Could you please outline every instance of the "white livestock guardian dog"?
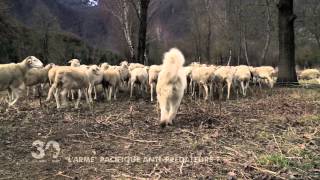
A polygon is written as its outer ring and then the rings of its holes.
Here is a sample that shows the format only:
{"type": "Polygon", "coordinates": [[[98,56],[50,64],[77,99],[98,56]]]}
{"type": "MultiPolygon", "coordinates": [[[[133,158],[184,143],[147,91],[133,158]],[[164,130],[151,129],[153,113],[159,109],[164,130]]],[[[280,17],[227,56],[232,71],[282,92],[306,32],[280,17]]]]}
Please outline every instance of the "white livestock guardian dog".
{"type": "Polygon", "coordinates": [[[165,53],[163,61],[163,67],[159,74],[158,78],[158,82],[156,88],[157,93],[157,97],[161,111],[160,124],[161,127],[165,127],[167,125],[171,125],[172,121],[175,117],[177,113],[179,107],[184,94],[185,89],[187,84],[186,77],[185,73],[183,69],[183,65],[185,61],[183,54],[176,48],[172,48],[170,51],[165,53]]]}

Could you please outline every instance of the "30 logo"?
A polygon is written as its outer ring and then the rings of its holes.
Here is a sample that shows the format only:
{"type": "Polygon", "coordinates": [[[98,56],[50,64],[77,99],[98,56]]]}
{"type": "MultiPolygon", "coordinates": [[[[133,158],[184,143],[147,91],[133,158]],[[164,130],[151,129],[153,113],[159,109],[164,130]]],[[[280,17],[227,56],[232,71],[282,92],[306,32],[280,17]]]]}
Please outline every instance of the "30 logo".
{"type": "Polygon", "coordinates": [[[58,157],[60,153],[60,147],[58,142],[54,141],[48,141],[45,145],[45,142],[38,140],[37,140],[32,143],[33,148],[34,147],[36,147],[37,152],[31,152],[32,157],[36,159],[43,159],[45,156],[45,151],[49,149],[52,146],[54,148],[55,152],[52,157],[55,159],[58,158],[58,157]]]}

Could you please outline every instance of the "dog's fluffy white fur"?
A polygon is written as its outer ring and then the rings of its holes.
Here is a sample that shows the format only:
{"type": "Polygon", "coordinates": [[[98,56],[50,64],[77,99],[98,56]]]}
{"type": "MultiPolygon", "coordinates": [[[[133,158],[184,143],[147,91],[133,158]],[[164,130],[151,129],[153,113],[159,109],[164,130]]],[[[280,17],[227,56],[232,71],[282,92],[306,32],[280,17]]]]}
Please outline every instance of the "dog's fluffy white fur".
{"type": "Polygon", "coordinates": [[[160,123],[161,127],[165,127],[167,125],[172,124],[172,120],[174,119],[176,115],[182,99],[184,94],[185,89],[187,84],[186,77],[185,73],[183,69],[183,65],[185,61],[183,54],[176,48],[172,48],[170,51],[165,53],[163,61],[163,67],[159,74],[158,78],[158,82],[156,88],[157,93],[157,97],[161,112],[160,123]]]}

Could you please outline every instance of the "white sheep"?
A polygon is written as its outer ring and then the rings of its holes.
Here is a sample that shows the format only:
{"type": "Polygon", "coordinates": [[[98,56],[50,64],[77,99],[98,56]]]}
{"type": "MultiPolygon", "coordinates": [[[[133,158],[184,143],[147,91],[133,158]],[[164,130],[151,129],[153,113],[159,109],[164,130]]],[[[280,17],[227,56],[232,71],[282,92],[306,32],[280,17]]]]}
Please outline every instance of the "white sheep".
{"type": "Polygon", "coordinates": [[[66,68],[61,68],[56,71],[56,75],[55,77],[54,84],[51,86],[56,90],[54,94],[58,110],[61,106],[59,98],[59,94],[61,91],[62,106],[68,105],[67,104],[66,97],[67,93],[71,90],[78,90],[78,98],[75,104],[75,108],[79,108],[80,99],[81,101],[82,92],[84,92],[86,99],[87,102],[90,106],[90,101],[89,101],[87,89],[91,88],[90,87],[90,82],[88,73],[91,72],[83,68],[77,67],[70,67],[66,68]]]}
{"type": "Polygon", "coordinates": [[[149,82],[151,97],[151,102],[153,102],[153,98],[154,90],[156,86],[158,78],[158,74],[159,74],[162,68],[162,66],[160,65],[154,65],[150,66],[150,68],[148,72],[149,74],[149,82]]]}
{"type": "Polygon", "coordinates": [[[164,54],[163,67],[158,77],[158,82],[156,87],[157,93],[157,97],[159,104],[161,112],[160,123],[161,127],[165,127],[167,125],[172,124],[172,120],[174,119],[176,115],[182,99],[184,94],[184,91],[187,85],[186,77],[185,73],[183,69],[183,65],[185,61],[183,54],[177,49],[173,48],[168,52],[164,54]]]}
{"type": "Polygon", "coordinates": [[[113,92],[114,100],[116,100],[118,91],[119,90],[119,86],[121,82],[121,76],[118,70],[117,70],[110,68],[108,69],[103,71],[103,82],[102,80],[103,87],[105,91],[105,95],[107,96],[107,100],[110,101],[111,101],[112,94],[113,92]]]}
{"type": "MultiPolygon", "coordinates": [[[[27,97],[29,94],[29,88],[33,86],[37,86],[37,89],[39,89],[41,85],[49,83],[48,75],[48,71],[55,65],[51,63],[42,68],[33,68],[29,70],[26,74],[26,79],[25,83],[27,87],[27,97]]],[[[35,95],[35,93],[36,87],[33,90],[35,95]]]]}
{"type": "MultiPolygon", "coordinates": [[[[70,66],[56,66],[50,69],[48,73],[49,84],[52,85],[54,84],[55,76],[56,76],[56,72],[60,69],[67,69],[71,66],[72,67],[79,67],[80,65],[80,60],[76,59],[71,59],[71,60],[67,62],[70,63],[70,66]]],[[[47,102],[50,101],[51,98],[53,94],[54,88],[55,90],[54,86],[51,86],[48,92],[48,94],[46,100],[47,102]]],[[[74,99],[73,92],[71,92],[72,96],[72,99],[74,99]]]]}
{"type": "Polygon", "coordinates": [[[277,72],[276,71],[273,67],[269,66],[261,66],[259,67],[250,67],[250,70],[253,76],[259,84],[259,85],[261,89],[261,83],[265,83],[266,84],[271,88],[273,88],[274,84],[274,82],[273,78],[277,72]]]}
{"type": "MultiPolygon", "coordinates": [[[[97,97],[96,86],[100,84],[102,84],[103,78],[103,71],[96,65],[92,65],[85,69],[88,71],[87,76],[88,74],[90,84],[88,89],[89,99],[90,102],[93,102],[92,97],[92,91],[94,91],[94,98],[96,101],[97,97]]],[[[80,67],[81,69],[81,66],[80,67]]]]}
{"type": "Polygon", "coordinates": [[[186,77],[187,77],[187,87],[185,91],[187,91],[184,93],[192,92],[192,89],[191,84],[190,86],[189,84],[191,83],[192,85],[191,81],[191,75],[193,67],[191,66],[185,66],[187,67],[183,67],[186,77]],[[188,88],[188,84],[189,86],[188,88]]]}
{"type": "Polygon", "coordinates": [[[131,71],[130,72],[130,98],[132,98],[134,88],[136,84],[139,84],[142,93],[144,88],[147,93],[148,76],[147,68],[145,67],[141,68],[136,68],[131,71]]]}
{"type": "Polygon", "coordinates": [[[239,65],[241,66],[236,66],[236,68],[233,79],[235,86],[239,87],[239,86],[241,87],[242,95],[245,96],[246,96],[249,85],[251,78],[251,72],[249,66],[243,65],[239,65]]]}
{"type": "Polygon", "coordinates": [[[118,70],[120,74],[121,84],[125,85],[129,85],[128,84],[130,77],[130,73],[129,68],[127,64],[128,63],[123,62],[119,65],[121,66],[111,66],[111,68],[118,70]]]}
{"type": "Polygon", "coordinates": [[[299,76],[299,79],[304,80],[308,80],[320,78],[320,71],[317,69],[306,69],[304,70],[303,70],[299,76]]]}
{"type": "Polygon", "coordinates": [[[80,65],[80,60],[78,59],[72,59],[67,62],[69,63],[71,67],[79,67],[80,65]]]}
{"type": "Polygon", "coordinates": [[[219,99],[222,99],[223,91],[225,83],[227,86],[227,99],[231,98],[230,97],[230,92],[233,80],[233,78],[236,68],[232,66],[218,66],[215,71],[213,77],[213,81],[214,83],[217,87],[219,91],[219,99]]]}
{"type": "Polygon", "coordinates": [[[130,63],[129,66],[129,70],[130,72],[137,68],[142,68],[146,67],[142,64],[138,63],[130,63]]]}
{"type": "Polygon", "coordinates": [[[208,100],[209,94],[209,89],[211,94],[213,86],[211,85],[213,76],[216,69],[216,67],[214,66],[207,67],[203,66],[199,66],[201,67],[197,67],[193,68],[191,73],[192,89],[193,90],[192,95],[193,97],[195,94],[195,84],[197,84],[199,88],[199,95],[202,87],[205,91],[204,98],[206,100],[208,100]]]}
{"type": "Polygon", "coordinates": [[[43,67],[43,65],[41,61],[35,57],[33,56],[29,56],[21,62],[16,64],[1,64],[0,67],[0,91],[4,90],[8,90],[10,96],[9,97],[9,106],[13,106],[17,101],[19,99],[22,92],[25,88],[25,77],[28,71],[33,68],[39,68],[43,67]]]}

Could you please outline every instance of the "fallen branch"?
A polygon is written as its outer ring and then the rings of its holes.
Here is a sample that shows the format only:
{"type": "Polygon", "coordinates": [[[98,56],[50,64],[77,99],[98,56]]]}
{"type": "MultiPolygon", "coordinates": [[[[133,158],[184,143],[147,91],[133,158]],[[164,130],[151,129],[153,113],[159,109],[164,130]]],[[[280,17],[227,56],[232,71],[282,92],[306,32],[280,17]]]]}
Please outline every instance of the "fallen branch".
{"type": "Polygon", "coordinates": [[[62,171],[60,171],[54,176],[62,176],[70,179],[74,179],[74,178],[70,176],[64,175],[62,171]]]}
{"type": "Polygon", "coordinates": [[[287,179],[283,177],[278,175],[279,174],[275,172],[270,170],[261,168],[254,166],[250,166],[250,167],[255,169],[256,170],[260,171],[261,172],[270,174],[280,179],[286,180],[284,179],[287,179]]]}
{"type": "Polygon", "coordinates": [[[184,133],[188,133],[194,136],[199,136],[197,135],[193,132],[189,131],[185,129],[180,129],[180,131],[184,133]]]}

